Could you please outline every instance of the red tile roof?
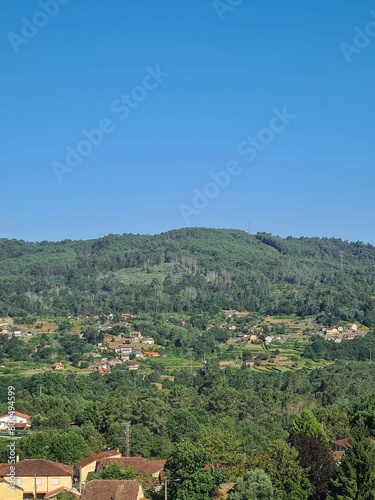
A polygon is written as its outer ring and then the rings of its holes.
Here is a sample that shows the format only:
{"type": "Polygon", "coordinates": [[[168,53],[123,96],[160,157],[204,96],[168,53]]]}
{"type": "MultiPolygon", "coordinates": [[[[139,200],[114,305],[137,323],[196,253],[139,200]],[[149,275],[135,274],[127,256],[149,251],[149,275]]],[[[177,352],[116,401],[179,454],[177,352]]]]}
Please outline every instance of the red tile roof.
{"type": "Polygon", "coordinates": [[[339,446],[345,448],[349,448],[350,446],[350,441],[347,439],[342,439],[340,440],[332,441],[332,444],[336,446],[339,446]]]}
{"type": "Polygon", "coordinates": [[[98,371],[98,373],[102,375],[107,373],[111,373],[111,369],[109,368],[99,368],[98,371]]]}
{"type": "Polygon", "coordinates": [[[339,463],[343,454],[346,452],[342,451],[334,451],[333,453],[333,457],[336,463],[339,463]]]}
{"type": "Polygon", "coordinates": [[[68,488],[64,486],[63,486],[56,489],[46,493],[46,495],[42,498],[45,499],[52,498],[60,493],[66,492],[70,492],[74,494],[77,498],[79,498],[79,494],[76,494],[73,492],[68,488]]]}
{"type": "Polygon", "coordinates": [[[119,450],[108,450],[106,451],[94,454],[84,458],[80,461],[75,464],[75,466],[79,469],[88,465],[93,462],[106,458],[110,458],[121,457],[121,454],[119,450]]]}
{"type": "Polygon", "coordinates": [[[152,475],[161,472],[166,464],[166,460],[147,460],[141,457],[123,457],[119,458],[104,458],[99,461],[99,468],[102,469],[108,465],[115,463],[119,464],[123,466],[128,466],[132,467],[135,471],[141,474],[148,474],[152,475]]]}
{"type": "Polygon", "coordinates": [[[143,494],[142,488],[137,481],[125,480],[92,480],[85,487],[82,494],[81,500],[111,500],[115,498],[127,500],[137,500],[140,492],[143,494]]]}
{"type": "MultiPolygon", "coordinates": [[[[15,411],[13,412],[14,416],[16,416],[29,420],[31,419],[31,416],[17,411],[15,411]]],[[[0,419],[7,417],[9,417],[9,415],[7,414],[0,416],[0,419]]]]}
{"type": "MultiPolygon", "coordinates": [[[[28,477],[36,475],[41,477],[58,476],[73,476],[73,467],[69,465],[59,463],[47,460],[39,459],[26,459],[14,464],[16,477],[28,477]]],[[[0,477],[6,477],[9,473],[9,464],[0,464],[0,477]]]]}
{"type": "Polygon", "coordinates": [[[57,362],[53,364],[52,363],[51,368],[55,368],[64,367],[63,363],[59,362],[57,362]]]}

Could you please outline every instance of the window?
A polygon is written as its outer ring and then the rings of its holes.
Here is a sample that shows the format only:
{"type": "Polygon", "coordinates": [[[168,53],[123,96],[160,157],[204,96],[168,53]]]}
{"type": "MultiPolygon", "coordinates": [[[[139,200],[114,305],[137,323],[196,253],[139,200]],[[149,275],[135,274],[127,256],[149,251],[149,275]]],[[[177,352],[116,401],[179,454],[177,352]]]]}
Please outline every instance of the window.
{"type": "Polygon", "coordinates": [[[53,486],[54,485],[59,485],[60,483],[60,482],[59,478],[52,478],[51,482],[53,486]]]}
{"type": "Polygon", "coordinates": [[[22,486],[22,479],[20,478],[15,478],[15,485],[18,486],[22,486]]]}
{"type": "Polygon", "coordinates": [[[42,484],[42,478],[36,478],[36,484],[37,486],[41,486],[42,484]]]}

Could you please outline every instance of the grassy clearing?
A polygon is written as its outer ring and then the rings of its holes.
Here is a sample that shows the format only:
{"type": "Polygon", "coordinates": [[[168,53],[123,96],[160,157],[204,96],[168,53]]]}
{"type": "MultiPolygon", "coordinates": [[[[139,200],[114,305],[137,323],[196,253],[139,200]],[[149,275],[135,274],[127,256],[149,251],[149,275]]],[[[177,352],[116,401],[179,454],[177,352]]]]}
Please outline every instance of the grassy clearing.
{"type": "Polygon", "coordinates": [[[114,273],[123,283],[128,284],[150,284],[155,279],[160,279],[163,281],[174,269],[175,265],[171,263],[167,263],[157,266],[153,266],[147,269],[135,268],[130,268],[119,270],[114,273]]]}

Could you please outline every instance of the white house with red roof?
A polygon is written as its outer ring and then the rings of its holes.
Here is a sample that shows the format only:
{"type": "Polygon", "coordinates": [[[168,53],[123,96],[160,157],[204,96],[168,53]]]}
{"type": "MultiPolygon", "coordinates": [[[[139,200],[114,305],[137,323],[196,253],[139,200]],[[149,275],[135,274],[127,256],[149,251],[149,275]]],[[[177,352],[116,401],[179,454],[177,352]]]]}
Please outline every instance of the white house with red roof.
{"type": "Polygon", "coordinates": [[[13,426],[17,429],[23,429],[31,427],[31,416],[17,411],[15,411],[12,416],[7,414],[0,416],[0,430],[4,430],[8,429],[10,425],[13,426]]]}
{"type": "Polygon", "coordinates": [[[60,370],[64,369],[64,364],[60,362],[57,362],[51,365],[52,370],[60,370]]]}

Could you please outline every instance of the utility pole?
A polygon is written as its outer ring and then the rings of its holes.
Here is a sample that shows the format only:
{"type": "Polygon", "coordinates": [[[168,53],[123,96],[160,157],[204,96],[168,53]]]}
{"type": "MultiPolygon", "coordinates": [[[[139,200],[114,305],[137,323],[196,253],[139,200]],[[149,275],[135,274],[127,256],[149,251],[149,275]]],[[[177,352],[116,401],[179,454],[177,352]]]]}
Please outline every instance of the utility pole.
{"type": "Polygon", "coordinates": [[[130,457],[130,446],[131,428],[131,421],[126,421],[125,424],[125,455],[126,457],[130,457]]]}

